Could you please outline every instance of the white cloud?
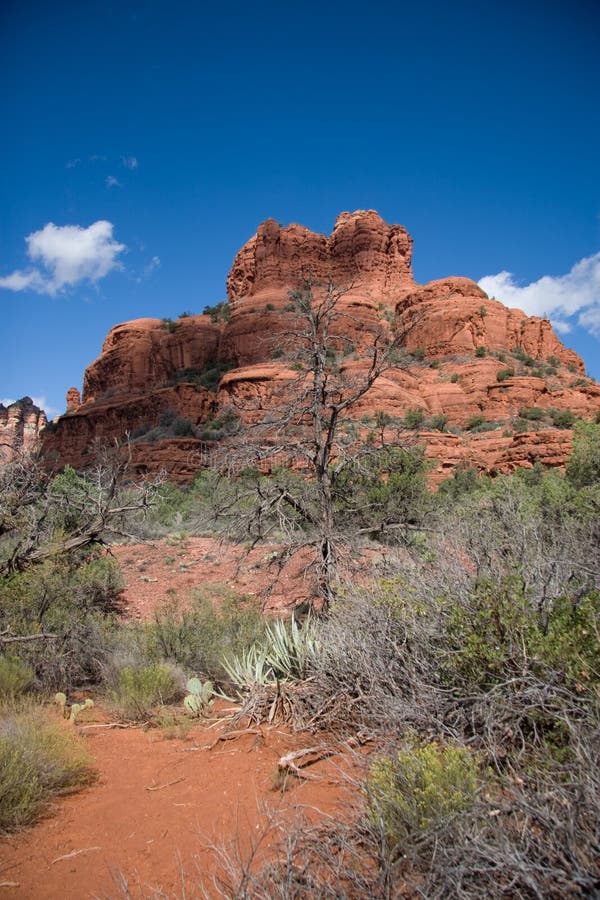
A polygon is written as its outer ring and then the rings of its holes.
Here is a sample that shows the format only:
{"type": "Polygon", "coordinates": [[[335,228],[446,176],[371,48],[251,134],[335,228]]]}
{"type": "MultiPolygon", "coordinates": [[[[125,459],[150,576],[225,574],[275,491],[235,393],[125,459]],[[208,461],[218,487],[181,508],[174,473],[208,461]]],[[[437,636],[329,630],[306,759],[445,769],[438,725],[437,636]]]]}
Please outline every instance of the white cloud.
{"type": "Polygon", "coordinates": [[[71,169],[72,168],[76,168],[81,163],[81,159],[79,158],[75,158],[70,160],[65,164],[65,168],[71,169]]]}
{"type": "Polygon", "coordinates": [[[57,415],[65,411],[56,408],[49,404],[45,396],[32,396],[32,401],[36,406],[45,411],[48,421],[52,420],[57,415]]]}
{"type": "Polygon", "coordinates": [[[530,315],[549,316],[554,327],[561,333],[568,333],[574,323],[600,337],[600,252],[577,262],[567,274],[558,276],[546,275],[527,285],[519,286],[512,273],[505,271],[482,278],[478,284],[490,297],[494,297],[509,306],[516,306],[530,315]]]}
{"type": "Polygon", "coordinates": [[[45,286],[44,280],[37,270],[33,269],[26,272],[17,270],[4,278],[0,278],[0,288],[5,288],[17,292],[22,290],[31,289],[38,292],[44,292],[45,286]]]}
{"type": "Polygon", "coordinates": [[[134,156],[121,156],[121,164],[126,168],[133,170],[138,168],[138,159],[134,156]]]}
{"type": "Polygon", "coordinates": [[[153,272],[161,266],[161,259],[155,254],[150,260],[135,277],[136,283],[141,283],[152,275],[153,272]]]}
{"type": "Polygon", "coordinates": [[[11,405],[16,402],[14,398],[3,398],[1,399],[0,400],[0,405],[7,407],[11,405]]]}
{"type": "Polygon", "coordinates": [[[39,266],[24,271],[18,270],[0,280],[0,287],[14,291],[30,290],[51,295],[86,280],[95,283],[120,266],[118,256],[127,248],[113,239],[113,224],[100,219],[87,228],[77,225],[58,226],[50,222],[42,229],[29,235],[26,239],[28,257],[39,266]]]}
{"type": "Polygon", "coordinates": [[[107,188],[116,187],[122,187],[122,185],[119,181],[115,176],[110,175],[106,177],[105,183],[107,188]]]}
{"type": "Polygon", "coordinates": [[[596,337],[600,338],[600,304],[589,308],[580,315],[578,324],[596,337]]]}

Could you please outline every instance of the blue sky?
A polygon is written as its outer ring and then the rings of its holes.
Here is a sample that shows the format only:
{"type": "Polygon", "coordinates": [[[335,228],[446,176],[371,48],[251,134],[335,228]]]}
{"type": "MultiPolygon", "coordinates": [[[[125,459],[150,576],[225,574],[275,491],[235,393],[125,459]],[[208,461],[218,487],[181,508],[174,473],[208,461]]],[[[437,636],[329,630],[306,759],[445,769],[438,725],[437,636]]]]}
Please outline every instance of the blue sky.
{"type": "Polygon", "coordinates": [[[600,7],[595,0],[482,0],[352,3],[215,3],[148,0],[47,1],[5,0],[0,6],[0,114],[3,134],[0,149],[0,299],[3,309],[3,351],[0,366],[0,398],[40,397],[51,414],[63,410],[66,388],[81,385],[84,369],[97,356],[110,326],[140,316],[175,316],[183,310],[199,311],[225,297],[225,280],[235,253],[267,216],[329,233],[339,211],[375,207],[387,221],[403,223],[415,238],[414,269],[418,282],[453,274],[487,279],[497,296],[532,313],[548,313],[563,331],[563,340],[583,355],[590,373],[600,379],[600,118],[598,112],[600,7]]]}

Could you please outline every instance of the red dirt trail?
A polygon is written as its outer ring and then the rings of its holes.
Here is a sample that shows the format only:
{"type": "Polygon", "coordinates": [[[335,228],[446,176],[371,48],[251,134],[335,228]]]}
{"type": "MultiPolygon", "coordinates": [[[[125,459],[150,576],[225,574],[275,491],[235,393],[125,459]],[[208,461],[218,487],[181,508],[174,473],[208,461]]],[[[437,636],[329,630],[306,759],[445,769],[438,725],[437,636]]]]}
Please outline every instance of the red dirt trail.
{"type": "MultiPolygon", "coordinates": [[[[291,734],[284,729],[264,728],[226,740],[217,740],[227,729],[224,723],[199,723],[182,739],[167,739],[161,729],[119,728],[77,726],[99,773],[96,783],[76,794],[56,800],[44,820],[26,831],[0,840],[0,899],[65,900],[160,897],[177,898],[184,897],[216,896],[211,877],[217,863],[206,845],[239,842],[243,854],[267,831],[265,806],[278,811],[290,822],[308,807],[339,818],[349,812],[348,793],[341,771],[342,757],[334,756],[309,767],[316,780],[290,780],[291,788],[283,794],[274,787],[278,759],[288,751],[323,744],[323,736],[291,734]],[[118,884],[123,877],[127,881],[128,894],[118,884]]],[[[272,548],[257,548],[247,557],[239,546],[223,545],[210,538],[187,537],[113,548],[125,574],[125,610],[130,618],[147,620],[174,592],[187,605],[195,588],[217,583],[260,598],[272,579],[272,548]]],[[[289,611],[309,594],[305,565],[300,561],[285,570],[266,608],[289,611]]],[[[99,726],[110,721],[97,705],[90,720],[99,726]]],[[[264,838],[261,846],[266,853],[275,838],[273,833],[264,838]]]]}
{"type": "MultiPolygon", "coordinates": [[[[216,728],[198,724],[184,739],[166,740],[158,729],[79,728],[99,773],[97,782],[80,793],[56,801],[46,818],[28,830],[0,841],[0,898],[60,898],[66,900],[126,897],[118,885],[120,875],[126,877],[131,898],[152,896],[152,889],[159,889],[162,897],[182,897],[182,870],[187,898],[201,896],[201,887],[211,896],[216,896],[210,877],[217,863],[206,844],[238,841],[244,854],[265,830],[265,804],[291,820],[307,806],[340,818],[348,802],[338,756],[317,763],[309,769],[315,780],[293,780],[293,786],[283,794],[273,787],[278,758],[291,750],[322,743],[309,735],[290,734],[281,729],[261,729],[226,740],[216,740],[225,730],[220,723],[216,728]]],[[[262,843],[266,852],[274,838],[267,836],[262,843]]]]}

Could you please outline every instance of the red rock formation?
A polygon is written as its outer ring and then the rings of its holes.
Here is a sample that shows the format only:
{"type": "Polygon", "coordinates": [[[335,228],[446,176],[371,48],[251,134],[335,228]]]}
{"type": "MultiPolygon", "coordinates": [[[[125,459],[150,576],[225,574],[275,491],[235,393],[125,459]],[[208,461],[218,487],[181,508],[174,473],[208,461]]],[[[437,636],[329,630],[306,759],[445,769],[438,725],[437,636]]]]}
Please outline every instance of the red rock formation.
{"type": "Polygon", "coordinates": [[[74,412],[80,407],[81,403],[81,398],[79,389],[75,387],[72,387],[68,389],[66,396],[66,408],[68,412],[74,412]]]}
{"type": "Polygon", "coordinates": [[[434,477],[438,480],[458,463],[473,463],[489,472],[509,471],[537,460],[562,466],[569,447],[569,431],[552,429],[550,410],[569,410],[588,419],[600,409],[600,386],[584,378],[581,358],[563,346],[547,321],[504,307],[468,279],[453,277],[416,286],[411,269],[412,240],[402,226],[386,224],[373,210],[340,214],[330,237],[297,225],[283,227],[268,219],[237,254],[227,282],[230,315],[229,322],[217,324],[207,316],[191,316],[176,320],[142,319],[116,326],[107,336],[100,357],[86,370],[82,404],[75,388],[67,396],[68,411],[44,437],[44,448],[59,462],[85,466],[93,440],[136,436],[132,452],[138,472],[166,468],[174,479],[186,480],[199,468],[203,448],[198,427],[229,406],[247,421],[257,420],[290,396],[299,374],[277,359],[294,327],[289,295],[304,280],[332,282],[344,290],[332,335],[345,334],[357,351],[341,360],[341,372],[351,378],[365,370],[364,351],[377,331],[397,327],[407,332],[406,349],[415,355],[405,365],[388,370],[351,411],[352,418],[372,417],[379,409],[402,420],[409,410],[422,409],[426,421],[441,415],[457,430],[472,426],[473,416],[497,426],[482,433],[421,432],[431,458],[437,460],[434,477]],[[197,387],[197,375],[219,360],[237,367],[223,375],[217,393],[197,387]],[[169,408],[196,427],[196,436],[176,437],[159,424],[169,408]],[[542,424],[536,432],[513,433],[520,410],[541,409],[542,424]],[[390,324],[396,311],[397,325],[390,324]]]}
{"type": "Polygon", "coordinates": [[[270,219],[260,225],[257,232],[238,253],[227,281],[228,296],[231,303],[242,302],[262,292],[276,289],[285,291],[294,288],[307,277],[317,280],[331,280],[336,284],[345,286],[356,285],[357,290],[376,293],[379,298],[413,287],[414,283],[411,266],[412,240],[405,228],[399,225],[388,226],[374,210],[339,214],[331,236],[316,234],[301,225],[282,226],[270,219]]]}
{"type": "Polygon", "coordinates": [[[507,308],[498,301],[489,298],[477,284],[469,279],[454,277],[431,282],[407,294],[397,305],[398,321],[406,327],[412,325],[407,345],[410,350],[422,348],[428,358],[441,358],[454,354],[473,354],[479,347],[496,351],[509,351],[519,348],[536,360],[545,360],[554,355],[564,366],[572,366],[580,373],[584,372],[583,362],[575,352],[564,347],[554,332],[548,320],[528,316],[520,310],[507,308]]]}
{"type": "Polygon", "coordinates": [[[84,380],[83,397],[84,404],[104,399],[108,393],[111,397],[144,392],[162,387],[184,369],[204,370],[209,362],[216,359],[220,335],[220,327],[212,322],[207,315],[180,318],[176,320],[140,319],[118,325],[112,328],[104,342],[101,355],[86,371],[84,380]]]}
{"type": "Polygon", "coordinates": [[[47,423],[46,413],[37,407],[29,397],[25,397],[6,407],[0,404],[0,462],[7,462],[20,452],[32,450],[37,446],[40,433],[47,423]]]}
{"type": "MultiPolygon", "coordinates": [[[[204,388],[185,383],[126,397],[110,398],[94,403],[83,404],[76,410],[59,417],[53,426],[43,433],[44,452],[54,467],[59,467],[66,462],[83,469],[93,459],[93,442],[112,442],[115,438],[119,440],[132,439],[133,458],[138,462],[141,470],[160,471],[163,467],[168,471],[186,470],[185,461],[173,459],[166,466],[164,454],[154,454],[162,440],[172,443],[174,438],[167,425],[160,425],[166,412],[168,421],[172,412],[193,426],[205,422],[213,413],[216,407],[214,394],[204,388]],[[150,461],[155,455],[157,464],[154,468],[150,461]]],[[[189,453],[190,437],[182,443],[175,443],[176,453],[189,453]]],[[[196,457],[199,444],[192,439],[196,446],[196,457]]]]}
{"type": "Polygon", "coordinates": [[[386,224],[374,210],[340,214],[330,237],[314,233],[300,225],[280,226],[273,220],[267,220],[236,256],[227,284],[231,316],[223,337],[221,353],[239,365],[258,363],[269,357],[280,335],[289,329],[289,292],[306,280],[331,282],[345,290],[340,309],[347,314],[337,327],[361,350],[369,341],[369,335],[381,325],[380,306],[393,306],[401,296],[415,287],[411,266],[412,240],[404,226],[386,224]]]}

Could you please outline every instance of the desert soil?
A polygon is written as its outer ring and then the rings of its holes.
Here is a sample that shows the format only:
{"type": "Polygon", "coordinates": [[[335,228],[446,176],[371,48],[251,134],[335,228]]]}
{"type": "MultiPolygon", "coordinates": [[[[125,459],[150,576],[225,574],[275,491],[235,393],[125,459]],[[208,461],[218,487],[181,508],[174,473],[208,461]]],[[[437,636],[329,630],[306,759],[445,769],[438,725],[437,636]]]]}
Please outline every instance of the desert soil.
{"type": "MultiPolygon", "coordinates": [[[[42,821],[27,830],[0,840],[0,898],[116,898],[217,896],[212,877],[218,869],[214,846],[237,847],[245,858],[258,840],[263,854],[272,853],[278,834],[269,828],[269,809],[291,823],[301,812],[319,820],[329,815],[338,818],[348,813],[349,801],[343,754],[324,759],[306,770],[311,776],[307,780],[289,779],[282,794],[277,779],[277,762],[286,752],[325,743],[325,738],[292,733],[279,727],[263,727],[223,739],[230,726],[227,720],[196,723],[186,736],[168,739],[166,730],[111,726],[110,714],[97,705],[77,727],[99,774],[96,782],[81,792],[57,800],[42,821]]],[[[224,548],[211,539],[189,538],[115,548],[126,577],[125,603],[131,618],[146,619],[174,592],[185,603],[196,586],[226,584],[241,592],[259,596],[273,577],[268,565],[270,550],[263,547],[243,559],[235,548],[224,548]]],[[[301,562],[277,584],[270,605],[276,609],[289,608],[308,594],[301,562]]]]}
{"type": "Polygon", "coordinates": [[[291,824],[296,816],[307,810],[311,819],[343,815],[348,803],[341,756],[335,756],[316,763],[307,770],[310,780],[288,779],[287,789],[282,793],[277,776],[279,758],[290,751],[323,743],[311,735],[291,734],[279,728],[259,728],[224,739],[227,726],[199,724],[183,739],[166,739],[161,729],[117,728],[78,726],[99,774],[97,782],[80,793],[55,801],[46,818],[35,826],[0,842],[0,896],[24,898],[111,898],[156,896],[169,897],[217,896],[212,877],[219,869],[213,846],[236,847],[246,859],[255,843],[261,842],[261,854],[272,852],[278,839],[277,830],[269,830],[269,810],[291,824]]]}

